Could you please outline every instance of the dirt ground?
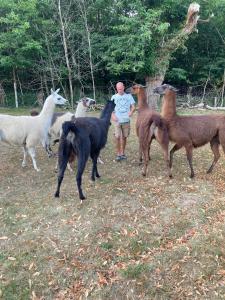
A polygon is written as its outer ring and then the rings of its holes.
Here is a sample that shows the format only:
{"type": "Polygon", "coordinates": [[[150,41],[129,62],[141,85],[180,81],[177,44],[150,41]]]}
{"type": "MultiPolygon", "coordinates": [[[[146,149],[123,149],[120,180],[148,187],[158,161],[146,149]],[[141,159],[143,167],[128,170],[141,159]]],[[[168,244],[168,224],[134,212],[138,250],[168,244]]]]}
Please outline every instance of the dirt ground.
{"type": "Polygon", "coordinates": [[[90,180],[91,162],[88,162],[83,178],[83,190],[87,198],[81,205],[75,183],[75,173],[66,172],[59,199],[54,198],[57,176],[54,170],[55,158],[49,158],[40,145],[37,150],[37,164],[42,169],[39,173],[34,170],[29,159],[27,168],[22,168],[22,149],[0,144],[0,299],[55,299],[59,300],[70,299],[111,299],[116,300],[131,299],[224,299],[225,291],[225,228],[224,224],[225,212],[225,158],[223,154],[212,174],[207,175],[206,171],[212,160],[212,154],[208,145],[194,151],[194,168],[197,175],[192,181],[189,177],[189,171],[184,151],[177,152],[174,157],[173,179],[168,179],[161,149],[155,140],[152,145],[149,171],[146,178],[141,177],[141,168],[138,164],[138,145],[134,130],[135,116],[132,122],[132,129],[127,148],[128,161],[114,162],[115,152],[113,141],[113,128],[110,128],[108,143],[100,155],[105,164],[99,166],[100,179],[93,184],[90,180]]]}

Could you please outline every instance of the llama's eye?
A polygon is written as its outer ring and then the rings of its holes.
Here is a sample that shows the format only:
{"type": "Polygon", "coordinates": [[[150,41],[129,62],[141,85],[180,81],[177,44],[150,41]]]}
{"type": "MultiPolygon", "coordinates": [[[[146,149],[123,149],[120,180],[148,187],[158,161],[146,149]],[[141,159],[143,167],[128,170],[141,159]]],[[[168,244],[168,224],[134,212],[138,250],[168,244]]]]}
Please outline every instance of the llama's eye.
{"type": "Polygon", "coordinates": [[[61,98],[57,98],[57,100],[61,100],[61,98]]]}

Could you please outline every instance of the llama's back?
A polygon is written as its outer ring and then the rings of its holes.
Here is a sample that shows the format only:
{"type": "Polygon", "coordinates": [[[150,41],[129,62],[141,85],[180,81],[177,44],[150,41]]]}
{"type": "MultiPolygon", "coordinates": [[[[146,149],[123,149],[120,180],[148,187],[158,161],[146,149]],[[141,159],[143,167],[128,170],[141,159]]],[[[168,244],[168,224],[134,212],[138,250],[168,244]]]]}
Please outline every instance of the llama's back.
{"type": "Polygon", "coordinates": [[[105,146],[107,139],[108,129],[106,125],[104,120],[98,118],[92,117],[85,117],[83,118],[76,118],[75,123],[78,128],[82,127],[83,128],[87,131],[91,139],[92,143],[95,148],[99,148],[101,149],[105,146]]]}
{"type": "Polygon", "coordinates": [[[38,122],[34,122],[34,118],[38,118],[38,115],[37,117],[33,116],[20,116],[4,115],[0,115],[0,140],[4,142],[9,144],[22,145],[24,144],[26,140],[28,135],[33,134],[35,130],[39,132],[39,127],[37,123],[38,122]]]}
{"type": "Polygon", "coordinates": [[[67,121],[71,121],[71,120],[74,115],[74,114],[73,114],[69,112],[65,113],[62,113],[64,114],[58,113],[54,114],[54,116],[52,122],[53,125],[51,127],[49,131],[50,134],[52,139],[56,139],[60,137],[60,132],[62,128],[62,124],[67,121]],[[55,119],[55,122],[53,122],[54,121],[55,119]]]}
{"type": "Polygon", "coordinates": [[[211,139],[217,135],[219,130],[221,128],[221,124],[225,131],[225,116],[213,114],[209,115],[205,115],[183,116],[178,116],[174,118],[169,121],[170,134],[170,138],[174,141],[178,140],[185,143],[188,139],[192,141],[193,146],[198,147],[202,146],[208,143],[211,139]]]}

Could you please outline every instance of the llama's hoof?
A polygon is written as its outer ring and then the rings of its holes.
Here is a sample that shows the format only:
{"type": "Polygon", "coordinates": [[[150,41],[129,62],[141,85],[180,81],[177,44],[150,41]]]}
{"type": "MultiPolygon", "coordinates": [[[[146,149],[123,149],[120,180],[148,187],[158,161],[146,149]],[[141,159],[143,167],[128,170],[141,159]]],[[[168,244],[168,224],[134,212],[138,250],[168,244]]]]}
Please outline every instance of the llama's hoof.
{"type": "Polygon", "coordinates": [[[94,182],[95,182],[95,177],[91,177],[91,181],[94,182]]]}
{"type": "Polygon", "coordinates": [[[210,174],[212,171],[211,167],[210,169],[207,170],[206,174],[210,174]]]}
{"type": "Polygon", "coordinates": [[[173,177],[172,173],[171,175],[170,173],[169,178],[172,179],[173,177]]]}
{"type": "Polygon", "coordinates": [[[53,195],[57,198],[59,198],[59,192],[57,192],[53,195]]]}
{"type": "Polygon", "coordinates": [[[34,169],[38,172],[40,172],[42,170],[38,168],[34,169]]]}
{"type": "Polygon", "coordinates": [[[101,177],[99,174],[95,176],[98,178],[102,178],[101,177]]]}
{"type": "Polygon", "coordinates": [[[191,174],[190,177],[192,179],[196,176],[193,174],[191,174]]]}
{"type": "Polygon", "coordinates": [[[22,166],[23,168],[26,167],[26,163],[22,163],[22,166]]]}
{"type": "Polygon", "coordinates": [[[142,172],[142,176],[145,177],[146,177],[146,173],[142,172]]]}
{"type": "Polygon", "coordinates": [[[83,194],[80,198],[80,201],[82,205],[82,201],[86,199],[86,198],[83,194]]]}

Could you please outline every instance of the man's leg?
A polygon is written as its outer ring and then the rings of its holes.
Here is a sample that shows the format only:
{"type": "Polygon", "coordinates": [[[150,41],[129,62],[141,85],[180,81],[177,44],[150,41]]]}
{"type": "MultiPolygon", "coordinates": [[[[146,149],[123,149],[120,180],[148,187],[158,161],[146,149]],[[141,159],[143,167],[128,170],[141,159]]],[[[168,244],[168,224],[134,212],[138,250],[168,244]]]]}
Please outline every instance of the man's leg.
{"type": "Polygon", "coordinates": [[[115,137],[116,150],[117,154],[116,161],[120,161],[121,159],[121,139],[122,133],[120,123],[119,125],[116,121],[114,124],[114,129],[115,129],[114,133],[115,137]]]}
{"type": "Polygon", "coordinates": [[[120,156],[121,154],[121,138],[119,137],[115,137],[116,143],[116,147],[117,155],[120,156]]]}
{"type": "Polygon", "coordinates": [[[124,155],[125,155],[125,151],[127,139],[127,137],[123,137],[122,135],[121,140],[121,153],[119,154],[124,155]]]}
{"type": "Polygon", "coordinates": [[[126,123],[122,125],[122,129],[121,142],[121,153],[122,159],[126,159],[125,152],[125,150],[127,142],[127,137],[129,136],[130,130],[130,123],[126,123]]]}

